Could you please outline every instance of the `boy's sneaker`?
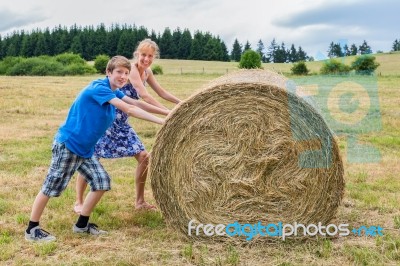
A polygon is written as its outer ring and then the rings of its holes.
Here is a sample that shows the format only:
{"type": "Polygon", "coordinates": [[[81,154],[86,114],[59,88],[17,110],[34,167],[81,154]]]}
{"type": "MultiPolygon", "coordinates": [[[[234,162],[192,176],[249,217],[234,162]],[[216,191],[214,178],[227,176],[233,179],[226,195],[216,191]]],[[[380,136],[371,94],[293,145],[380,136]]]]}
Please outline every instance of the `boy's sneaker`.
{"type": "Polygon", "coordinates": [[[55,237],[48,232],[42,229],[38,226],[36,226],[30,230],[30,234],[25,231],[25,239],[29,241],[36,242],[48,242],[56,240],[56,237],[55,237]]]}
{"type": "Polygon", "coordinates": [[[92,223],[88,223],[88,225],[84,228],[80,228],[78,227],[74,224],[73,228],[73,232],[76,233],[86,233],[90,235],[99,235],[108,234],[108,232],[103,230],[98,229],[98,227],[96,224],[92,223]]]}

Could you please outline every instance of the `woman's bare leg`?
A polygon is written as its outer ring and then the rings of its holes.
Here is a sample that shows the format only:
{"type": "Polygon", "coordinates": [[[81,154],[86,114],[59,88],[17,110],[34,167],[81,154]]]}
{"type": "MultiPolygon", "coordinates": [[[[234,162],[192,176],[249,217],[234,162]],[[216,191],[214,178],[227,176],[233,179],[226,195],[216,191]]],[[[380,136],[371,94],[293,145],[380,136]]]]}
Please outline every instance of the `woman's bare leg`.
{"type": "Polygon", "coordinates": [[[136,193],[136,197],[135,208],[138,209],[155,209],[155,206],[151,205],[146,202],[144,198],[144,194],[145,184],[147,176],[147,170],[149,162],[149,154],[147,151],[143,151],[138,154],[134,156],[138,163],[136,170],[135,181],[136,193]]]}

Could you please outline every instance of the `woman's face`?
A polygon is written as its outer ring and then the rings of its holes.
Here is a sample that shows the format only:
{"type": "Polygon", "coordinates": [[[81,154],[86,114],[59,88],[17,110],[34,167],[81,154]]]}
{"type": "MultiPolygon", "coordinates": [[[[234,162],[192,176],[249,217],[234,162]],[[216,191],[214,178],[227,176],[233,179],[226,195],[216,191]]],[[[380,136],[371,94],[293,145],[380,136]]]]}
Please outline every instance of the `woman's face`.
{"type": "Polygon", "coordinates": [[[154,49],[150,47],[143,47],[138,53],[138,65],[143,68],[148,68],[152,64],[154,57],[154,49]]]}

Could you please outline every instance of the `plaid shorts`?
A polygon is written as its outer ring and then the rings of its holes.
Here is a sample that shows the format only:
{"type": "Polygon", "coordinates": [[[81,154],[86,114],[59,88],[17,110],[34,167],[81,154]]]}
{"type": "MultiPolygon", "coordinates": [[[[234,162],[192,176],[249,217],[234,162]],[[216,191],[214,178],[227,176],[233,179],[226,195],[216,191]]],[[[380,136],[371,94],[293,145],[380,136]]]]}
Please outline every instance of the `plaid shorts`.
{"type": "Polygon", "coordinates": [[[77,170],[81,174],[82,174],[86,181],[90,186],[92,191],[103,190],[107,191],[111,189],[111,181],[110,177],[96,157],[86,158],[81,157],[73,153],[66,148],[65,143],[61,143],[54,141],[52,148],[52,159],[47,176],[43,184],[41,191],[46,195],[50,197],[56,197],[60,195],[62,191],[66,188],[71,178],[77,170]]]}

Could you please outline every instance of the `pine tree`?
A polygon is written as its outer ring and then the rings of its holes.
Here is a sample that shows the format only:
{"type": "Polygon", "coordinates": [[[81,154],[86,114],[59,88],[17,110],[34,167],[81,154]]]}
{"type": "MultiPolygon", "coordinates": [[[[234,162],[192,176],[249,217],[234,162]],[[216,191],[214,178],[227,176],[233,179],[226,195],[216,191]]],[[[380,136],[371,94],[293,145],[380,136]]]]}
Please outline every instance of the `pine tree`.
{"type": "Polygon", "coordinates": [[[274,63],[285,63],[287,59],[287,55],[285,45],[283,41],[280,46],[275,50],[274,57],[274,63]]]}
{"type": "Polygon", "coordinates": [[[298,49],[297,55],[298,61],[306,61],[310,58],[306,55],[308,54],[303,50],[301,46],[299,46],[298,49]]]}
{"type": "Polygon", "coordinates": [[[69,47],[68,40],[68,31],[66,27],[61,27],[61,25],[58,26],[58,27],[53,30],[52,34],[54,42],[54,53],[55,55],[63,53],[67,51],[69,47]]]}
{"type": "Polygon", "coordinates": [[[240,59],[242,52],[242,46],[236,38],[235,41],[234,41],[231,53],[231,60],[238,62],[240,61],[240,59]]]}
{"type": "Polygon", "coordinates": [[[333,51],[334,57],[343,57],[343,53],[342,48],[340,45],[340,43],[336,43],[335,45],[334,43],[334,47],[333,51]]]}
{"type": "Polygon", "coordinates": [[[400,51],[400,41],[396,39],[393,43],[392,50],[395,51],[400,51]]]}
{"type": "Polygon", "coordinates": [[[7,38],[3,49],[4,49],[4,56],[20,56],[20,50],[19,46],[23,46],[21,44],[24,40],[26,37],[21,34],[21,36],[17,35],[17,32],[14,31],[11,37],[7,38]],[[22,41],[19,40],[22,38],[22,41]]]}
{"type": "MultiPolygon", "coordinates": [[[[223,49],[222,41],[219,36],[213,38],[214,40],[214,46],[218,56],[216,59],[216,61],[224,61],[225,55],[224,56],[225,51],[223,49]]],[[[226,46],[225,47],[226,49],[226,46]]]]}
{"type": "Polygon", "coordinates": [[[211,39],[215,38],[210,34],[212,33],[207,32],[203,34],[202,33],[202,38],[199,40],[201,40],[200,44],[201,42],[202,52],[200,61],[201,60],[208,60],[207,57],[208,57],[205,51],[205,46],[206,48],[207,43],[209,43],[210,39],[211,39]]]}
{"type": "Polygon", "coordinates": [[[358,51],[358,50],[357,46],[353,43],[350,48],[350,55],[357,55],[358,51]]]}
{"type": "Polygon", "coordinates": [[[45,39],[44,34],[40,32],[40,33],[37,34],[37,38],[34,52],[34,56],[36,56],[45,55],[47,52],[47,47],[45,39]]]}
{"type": "Polygon", "coordinates": [[[33,55],[33,48],[34,50],[32,43],[32,34],[28,34],[24,35],[21,43],[20,50],[18,55],[25,57],[32,57],[33,55]]]}
{"type": "Polygon", "coordinates": [[[107,40],[107,34],[105,26],[102,22],[96,29],[94,32],[94,40],[93,38],[94,44],[94,49],[93,53],[94,57],[101,54],[105,54],[107,51],[106,44],[108,44],[104,41],[107,40]]]}
{"type": "Polygon", "coordinates": [[[341,43],[335,43],[331,42],[329,46],[328,53],[328,57],[331,58],[336,57],[340,57],[344,56],[343,50],[340,44],[341,43]]]}
{"type": "Polygon", "coordinates": [[[52,56],[54,55],[54,42],[49,28],[46,28],[45,32],[44,30],[44,35],[47,47],[47,49],[46,54],[52,56]]]}
{"type": "Polygon", "coordinates": [[[244,48],[242,52],[243,54],[246,50],[250,50],[251,48],[251,46],[248,40],[247,40],[245,44],[244,48]]]}
{"type": "Polygon", "coordinates": [[[181,39],[182,35],[182,33],[179,27],[176,29],[175,29],[172,35],[172,40],[174,44],[173,48],[174,48],[172,52],[171,58],[180,59],[182,59],[182,57],[179,50],[179,43],[181,39]]]}
{"type": "Polygon", "coordinates": [[[328,56],[329,58],[333,58],[335,55],[334,50],[335,44],[332,42],[331,42],[328,49],[328,56]]]}
{"type": "Polygon", "coordinates": [[[159,40],[155,31],[153,29],[150,35],[150,39],[158,44],[159,42],[159,40]]]}
{"type": "Polygon", "coordinates": [[[343,48],[343,54],[346,56],[350,56],[351,54],[351,52],[347,44],[345,44],[343,48]]]}
{"type": "Polygon", "coordinates": [[[217,42],[217,40],[210,38],[204,47],[204,59],[208,61],[215,61],[219,60],[221,52],[219,42],[217,42]]]}
{"type": "Polygon", "coordinates": [[[130,58],[132,57],[132,52],[134,51],[135,47],[136,44],[134,44],[132,43],[132,39],[134,39],[133,33],[132,31],[127,29],[123,29],[117,46],[117,54],[130,58]]]}
{"type": "Polygon", "coordinates": [[[83,48],[82,46],[81,39],[80,35],[76,35],[78,36],[75,36],[72,42],[71,47],[71,52],[77,54],[81,55],[82,57],[83,52],[83,48]]]}
{"type": "MultiPolygon", "coordinates": [[[[136,36],[135,47],[137,46],[139,42],[147,38],[149,38],[149,36],[147,28],[146,28],[142,26],[140,27],[138,28],[140,29],[136,29],[136,36]]],[[[133,53],[133,50],[132,51],[133,53]]]]}
{"type": "Polygon", "coordinates": [[[295,48],[294,44],[292,44],[290,50],[288,54],[288,58],[289,62],[295,62],[299,61],[298,58],[298,56],[296,48],[295,48]]]}
{"type": "Polygon", "coordinates": [[[257,50],[256,51],[260,54],[262,62],[265,63],[267,61],[266,58],[264,51],[265,49],[264,45],[261,39],[258,42],[257,46],[257,50]]]}
{"type": "MultiPolygon", "coordinates": [[[[111,27],[110,31],[107,34],[105,42],[106,44],[106,50],[105,54],[109,55],[109,56],[118,54],[117,53],[119,40],[122,33],[120,26],[117,24],[113,24],[111,27]]],[[[127,58],[131,58],[133,54],[133,51],[132,51],[129,57],[127,58]]]]}
{"type": "Polygon", "coordinates": [[[190,31],[187,29],[185,29],[182,33],[181,37],[178,44],[178,53],[181,59],[189,59],[191,49],[192,41],[192,37],[190,31]]]}
{"type": "Polygon", "coordinates": [[[202,54],[203,50],[202,43],[203,35],[201,32],[197,31],[196,31],[193,37],[189,59],[196,60],[201,60],[203,55],[202,54]]]}
{"type": "Polygon", "coordinates": [[[222,56],[220,60],[223,61],[227,62],[231,60],[230,59],[227,47],[223,41],[221,39],[220,46],[221,44],[222,56]]]}
{"type": "Polygon", "coordinates": [[[163,57],[164,58],[168,59],[173,58],[174,54],[176,50],[176,46],[174,42],[173,43],[173,38],[171,32],[171,31],[167,26],[164,31],[161,37],[159,45],[160,51],[160,53],[163,57]]]}
{"type": "Polygon", "coordinates": [[[4,48],[3,50],[4,45],[3,43],[1,33],[0,36],[0,59],[1,61],[4,57],[4,48]]]}
{"type": "Polygon", "coordinates": [[[364,40],[362,44],[362,45],[359,46],[359,50],[361,54],[371,54],[372,52],[371,47],[367,44],[368,43],[364,40]]]}
{"type": "Polygon", "coordinates": [[[269,48],[268,46],[267,59],[270,62],[275,62],[275,58],[274,58],[276,50],[278,49],[278,46],[274,37],[273,40],[271,42],[269,48]]]}

